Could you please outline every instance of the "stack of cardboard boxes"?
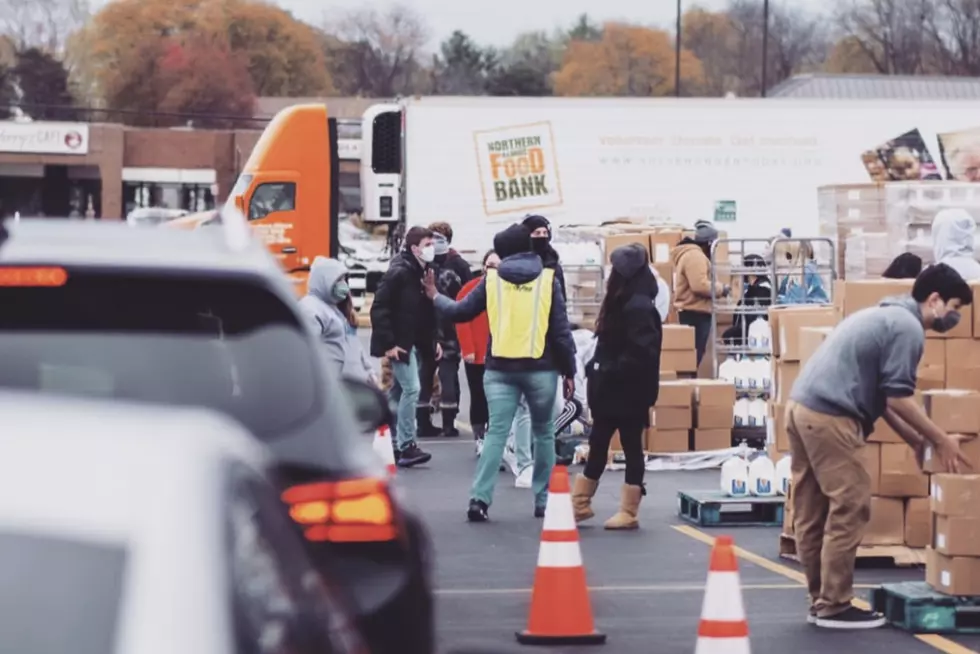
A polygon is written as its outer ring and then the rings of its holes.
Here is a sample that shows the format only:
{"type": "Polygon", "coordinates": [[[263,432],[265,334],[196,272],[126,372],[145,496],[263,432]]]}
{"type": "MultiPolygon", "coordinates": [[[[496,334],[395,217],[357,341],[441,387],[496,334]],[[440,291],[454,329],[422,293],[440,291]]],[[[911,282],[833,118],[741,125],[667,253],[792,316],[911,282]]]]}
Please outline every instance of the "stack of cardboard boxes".
{"type": "Polygon", "coordinates": [[[931,548],[927,551],[926,568],[926,581],[936,590],[943,593],[960,596],[980,596],[980,475],[935,474],[933,478],[931,500],[931,518],[934,522],[934,534],[931,548]]]}
{"type": "MultiPolygon", "coordinates": [[[[883,419],[878,421],[862,452],[866,468],[872,480],[872,515],[862,546],[903,546],[919,550],[932,542],[932,517],[930,511],[930,473],[938,472],[937,463],[927,451],[924,471],[920,470],[913,451],[883,419]]],[[[962,309],[963,318],[959,326],[945,334],[927,333],[923,357],[917,373],[918,387],[916,396],[939,426],[950,432],[971,435],[980,434],[980,372],[980,324],[975,324],[973,305],[962,309]]],[[[877,280],[848,281],[836,284],[834,292],[835,309],[840,319],[867,307],[875,306],[885,297],[910,293],[913,281],[877,280]]],[[[800,363],[804,364],[833,328],[796,325],[800,363]]],[[[781,404],[774,404],[773,409],[775,448],[780,456],[789,450],[781,404]]],[[[963,444],[963,449],[980,472],[980,438],[972,438],[963,444]]],[[[777,347],[784,348],[793,343],[792,330],[774,330],[774,340],[782,338],[777,347]]],[[[790,512],[784,524],[784,534],[792,535],[792,517],[790,512]]],[[[974,304],[980,301],[980,285],[974,285],[974,304]]],[[[785,400],[787,392],[777,388],[776,397],[785,400]]],[[[791,369],[781,376],[786,380],[793,378],[791,369]]],[[[776,319],[785,326],[792,324],[780,316],[776,319]]],[[[975,516],[980,519],[979,507],[975,516]]]]}
{"type": "MultiPolygon", "coordinates": [[[[645,450],[650,453],[664,454],[694,451],[708,451],[732,448],[732,428],[734,420],[735,386],[729,383],[716,380],[687,379],[661,382],[657,404],[650,409],[650,426],[645,435],[645,450]]],[[[610,445],[613,453],[621,452],[622,448],[617,436],[610,445]]]]}
{"type": "Polygon", "coordinates": [[[695,333],[692,327],[670,324],[665,324],[662,331],[662,345],[660,365],[662,380],[665,376],[668,379],[695,375],[698,369],[695,342],[695,333]]]}

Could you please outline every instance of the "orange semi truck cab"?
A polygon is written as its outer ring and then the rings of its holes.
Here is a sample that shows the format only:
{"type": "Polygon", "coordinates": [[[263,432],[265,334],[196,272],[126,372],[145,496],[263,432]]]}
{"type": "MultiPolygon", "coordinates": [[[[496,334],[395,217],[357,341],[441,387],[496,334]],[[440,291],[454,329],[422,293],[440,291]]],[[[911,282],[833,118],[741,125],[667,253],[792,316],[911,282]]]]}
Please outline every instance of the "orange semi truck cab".
{"type": "Polygon", "coordinates": [[[329,117],[327,107],[322,104],[293,105],[282,110],[271,120],[257,142],[227,200],[241,211],[257,234],[261,236],[288,274],[296,280],[299,294],[305,293],[305,284],[310,266],[316,256],[336,257],[339,249],[339,213],[340,199],[337,119],[329,117]]]}

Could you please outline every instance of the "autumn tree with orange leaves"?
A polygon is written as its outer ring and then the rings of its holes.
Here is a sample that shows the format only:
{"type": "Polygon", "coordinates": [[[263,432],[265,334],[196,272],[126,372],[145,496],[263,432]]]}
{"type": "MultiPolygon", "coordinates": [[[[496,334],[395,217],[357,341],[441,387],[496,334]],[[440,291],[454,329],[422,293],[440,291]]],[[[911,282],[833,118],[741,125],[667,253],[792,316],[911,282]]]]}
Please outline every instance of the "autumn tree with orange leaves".
{"type": "MultiPolygon", "coordinates": [[[[675,53],[673,39],[666,31],[618,23],[607,23],[599,40],[573,40],[569,43],[561,67],[554,76],[554,91],[556,95],[569,96],[662,96],[674,93],[675,71],[675,53]]],[[[687,49],[681,52],[682,87],[697,87],[703,82],[703,64],[687,49]]]]}

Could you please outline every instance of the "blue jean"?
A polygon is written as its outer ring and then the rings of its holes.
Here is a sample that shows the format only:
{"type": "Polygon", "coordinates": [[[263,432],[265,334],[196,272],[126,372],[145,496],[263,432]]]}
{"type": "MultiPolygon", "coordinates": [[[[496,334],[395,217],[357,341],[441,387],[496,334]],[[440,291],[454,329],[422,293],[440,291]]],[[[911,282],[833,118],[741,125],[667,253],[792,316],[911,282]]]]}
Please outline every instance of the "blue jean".
{"type": "Polygon", "coordinates": [[[532,464],[531,427],[531,423],[530,410],[526,398],[522,397],[520,401],[512,429],[512,438],[517,461],[518,471],[522,470],[527,466],[532,464]]]}
{"type": "Polygon", "coordinates": [[[488,506],[492,504],[492,498],[505,446],[523,394],[527,401],[530,416],[532,437],[534,442],[534,461],[532,487],[536,507],[545,507],[548,485],[555,458],[554,438],[555,396],[557,389],[557,373],[552,371],[505,372],[494,370],[486,370],[484,382],[490,416],[490,420],[483,451],[478,461],[475,477],[471,490],[471,498],[485,502],[488,506]]]}
{"type": "Polygon", "coordinates": [[[417,416],[416,412],[420,393],[419,369],[416,349],[412,348],[409,354],[409,359],[407,363],[392,360],[393,383],[388,396],[389,402],[393,407],[393,412],[396,416],[395,435],[397,450],[402,451],[417,440],[417,416]]]}

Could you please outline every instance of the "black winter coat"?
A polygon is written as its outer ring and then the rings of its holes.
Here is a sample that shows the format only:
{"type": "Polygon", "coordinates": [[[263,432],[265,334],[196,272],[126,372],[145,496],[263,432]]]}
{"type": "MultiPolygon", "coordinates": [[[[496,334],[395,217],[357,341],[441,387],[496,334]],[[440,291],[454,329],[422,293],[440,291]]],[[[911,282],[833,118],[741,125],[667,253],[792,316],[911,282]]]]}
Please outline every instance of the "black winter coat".
{"type": "Polygon", "coordinates": [[[656,281],[652,274],[634,279],[628,299],[621,308],[619,318],[599,335],[595,355],[586,367],[588,403],[593,416],[617,419],[642,420],[644,424],[649,424],[649,409],[656,403],[659,393],[659,376],[662,341],[662,321],[654,303],[657,293],[656,281]]]}
{"type": "Polygon", "coordinates": [[[566,284],[562,267],[559,261],[558,253],[551,247],[549,247],[549,252],[541,256],[544,267],[554,270],[555,278],[558,282],[562,295],[563,299],[567,300],[566,284]]]}
{"type": "Polygon", "coordinates": [[[423,268],[414,255],[403,250],[393,258],[376,291],[370,313],[372,328],[370,354],[375,357],[383,357],[387,351],[398,345],[407,352],[413,347],[417,347],[419,356],[434,356],[437,335],[434,305],[425,294],[422,283],[423,268]]]}

